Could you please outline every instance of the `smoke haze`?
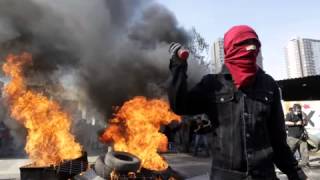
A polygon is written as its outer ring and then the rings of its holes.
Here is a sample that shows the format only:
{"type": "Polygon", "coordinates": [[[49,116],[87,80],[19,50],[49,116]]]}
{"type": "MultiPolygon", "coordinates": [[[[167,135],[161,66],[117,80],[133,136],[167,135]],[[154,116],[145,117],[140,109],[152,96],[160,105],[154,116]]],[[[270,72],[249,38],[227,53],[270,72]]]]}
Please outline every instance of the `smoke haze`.
{"type": "MultiPolygon", "coordinates": [[[[28,51],[32,53],[34,58],[34,65],[28,74],[29,79],[43,79],[53,84],[63,82],[62,86],[73,86],[65,88],[81,96],[81,100],[91,105],[104,115],[111,116],[112,106],[119,105],[133,96],[142,95],[150,97],[162,96],[166,81],[169,75],[168,66],[169,62],[168,45],[172,42],[179,42],[183,44],[188,44],[191,37],[186,29],[180,27],[173,13],[155,1],[149,0],[57,0],[0,0],[0,39],[2,60],[5,55],[13,52],[28,51]]],[[[197,81],[204,72],[195,61],[190,60],[190,68],[197,76],[197,81]]]]}

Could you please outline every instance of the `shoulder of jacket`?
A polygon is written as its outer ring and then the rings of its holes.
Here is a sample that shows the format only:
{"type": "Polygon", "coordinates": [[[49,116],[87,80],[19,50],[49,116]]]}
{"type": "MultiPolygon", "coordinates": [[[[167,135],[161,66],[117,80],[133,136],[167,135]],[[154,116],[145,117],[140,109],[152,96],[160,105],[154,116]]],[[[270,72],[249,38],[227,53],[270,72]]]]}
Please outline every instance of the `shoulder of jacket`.
{"type": "Polygon", "coordinates": [[[279,88],[278,87],[278,84],[277,83],[272,76],[266,73],[265,73],[262,69],[260,73],[259,73],[262,78],[261,79],[270,86],[275,87],[279,88]]]}
{"type": "Polygon", "coordinates": [[[203,76],[202,80],[209,81],[216,81],[220,78],[223,77],[223,74],[208,74],[204,76],[203,76]]]}
{"type": "Polygon", "coordinates": [[[204,76],[203,75],[201,82],[205,83],[210,81],[214,81],[215,79],[215,74],[208,74],[204,76]]]}
{"type": "Polygon", "coordinates": [[[205,84],[209,84],[212,85],[216,83],[220,82],[221,78],[223,78],[223,75],[221,74],[208,74],[204,76],[203,77],[201,81],[201,83],[205,84]]]}
{"type": "Polygon", "coordinates": [[[202,86],[208,89],[211,89],[216,87],[216,84],[220,83],[219,82],[219,78],[220,80],[221,75],[217,74],[208,74],[204,76],[203,77],[200,83],[201,85],[202,86]]]}

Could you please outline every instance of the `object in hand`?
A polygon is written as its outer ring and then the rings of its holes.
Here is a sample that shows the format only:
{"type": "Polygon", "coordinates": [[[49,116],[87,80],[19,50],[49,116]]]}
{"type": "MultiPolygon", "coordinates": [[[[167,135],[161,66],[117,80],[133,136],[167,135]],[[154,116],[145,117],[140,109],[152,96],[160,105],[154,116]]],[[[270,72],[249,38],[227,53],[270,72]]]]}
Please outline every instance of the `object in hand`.
{"type": "Polygon", "coordinates": [[[181,44],[177,43],[173,43],[175,42],[171,43],[169,47],[169,51],[171,54],[172,55],[177,55],[178,58],[182,60],[187,60],[187,59],[189,56],[189,51],[187,49],[183,48],[183,46],[181,44]]]}

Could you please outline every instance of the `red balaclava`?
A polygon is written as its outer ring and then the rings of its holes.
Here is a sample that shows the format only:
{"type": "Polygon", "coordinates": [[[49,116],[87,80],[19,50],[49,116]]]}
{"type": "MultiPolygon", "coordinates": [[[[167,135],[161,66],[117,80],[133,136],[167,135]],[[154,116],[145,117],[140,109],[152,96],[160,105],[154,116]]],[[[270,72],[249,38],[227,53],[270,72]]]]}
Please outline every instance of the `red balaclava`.
{"type": "Polygon", "coordinates": [[[251,27],[244,25],[238,25],[240,26],[235,26],[225,33],[224,38],[224,44],[225,62],[224,62],[226,66],[230,72],[233,78],[235,86],[239,89],[239,88],[244,87],[248,85],[254,81],[255,77],[258,67],[256,64],[256,59],[258,55],[260,47],[260,42],[256,33],[251,27]],[[250,39],[255,39],[255,43],[253,47],[248,44],[242,42],[250,39]]]}

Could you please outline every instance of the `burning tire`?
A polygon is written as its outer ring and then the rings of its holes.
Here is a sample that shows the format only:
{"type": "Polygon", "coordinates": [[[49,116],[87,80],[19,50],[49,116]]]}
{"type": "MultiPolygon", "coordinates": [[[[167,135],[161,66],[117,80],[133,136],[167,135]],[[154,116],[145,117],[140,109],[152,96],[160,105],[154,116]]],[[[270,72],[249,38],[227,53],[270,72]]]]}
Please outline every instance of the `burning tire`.
{"type": "Polygon", "coordinates": [[[113,169],[114,168],[112,168],[108,166],[104,163],[105,155],[100,155],[97,159],[94,165],[94,169],[97,175],[102,176],[100,177],[107,178],[109,176],[113,169]]]}
{"type": "Polygon", "coordinates": [[[140,166],[141,163],[139,158],[129,153],[123,152],[108,152],[106,155],[104,160],[105,164],[113,169],[118,172],[135,172],[139,170],[140,166]]]}

